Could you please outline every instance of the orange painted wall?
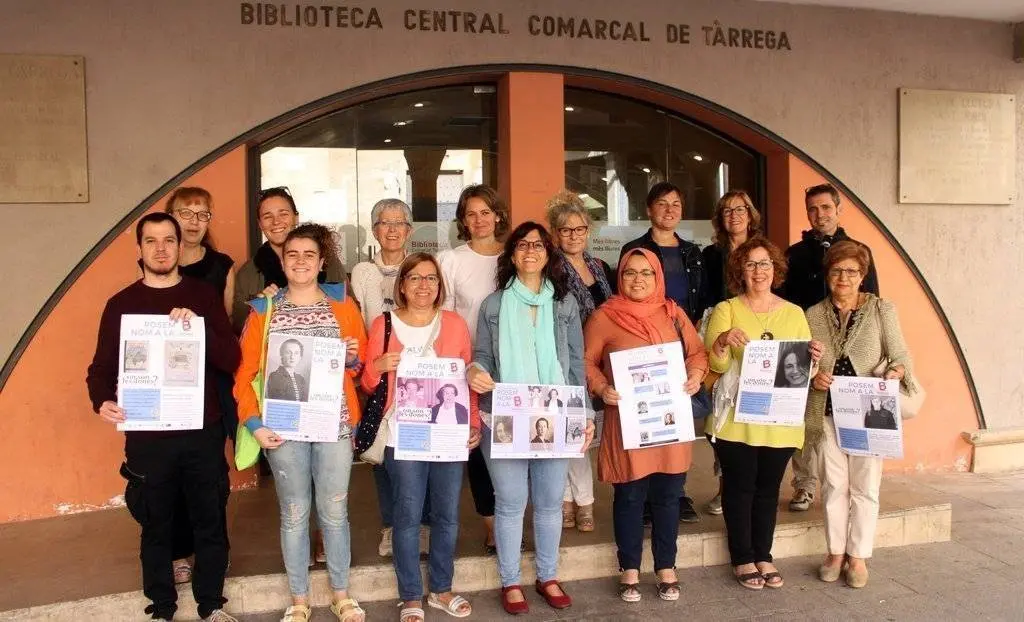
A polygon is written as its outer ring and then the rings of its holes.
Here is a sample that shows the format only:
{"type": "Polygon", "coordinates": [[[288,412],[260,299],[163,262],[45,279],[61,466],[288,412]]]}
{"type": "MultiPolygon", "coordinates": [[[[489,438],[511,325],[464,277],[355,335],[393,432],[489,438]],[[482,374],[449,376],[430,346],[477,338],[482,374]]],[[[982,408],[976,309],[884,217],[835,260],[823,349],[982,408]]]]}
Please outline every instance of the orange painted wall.
{"type": "MultiPolygon", "coordinates": [[[[3,422],[4,449],[0,454],[0,471],[11,475],[0,480],[0,522],[30,519],[99,508],[118,502],[115,498],[123,493],[124,483],[118,475],[118,467],[123,457],[123,434],[101,421],[91,410],[84,379],[93,354],[100,315],[107,298],[135,280],[137,252],[133,223],[106,248],[73,284],[29,344],[0,395],[0,412],[8,415],[3,422]]],[[[232,256],[237,262],[246,260],[246,150],[242,146],[198,172],[185,183],[207,188],[214,195],[215,215],[210,228],[219,250],[232,256]]],[[[234,484],[253,480],[251,473],[232,474],[234,484]]],[[[163,209],[163,198],[154,209],[163,209]]]]}
{"type": "MultiPolygon", "coordinates": [[[[880,293],[897,305],[901,326],[914,362],[916,379],[927,389],[927,399],[921,413],[914,420],[905,421],[904,460],[885,462],[886,471],[912,472],[922,470],[965,470],[970,466],[971,448],[960,436],[961,431],[978,429],[978,419],[965,376],[939,317],[910,269],[882,233],[848,197],[842,196],[842,226],[853,238],[866,244],[871,248],[879,275],[880,293]]],[[[790,156],[790,242],[799,241],[802,230],[808,228],[804,203],[804,188],[827,181],[809,166],[794,156],[790,156]]]]}

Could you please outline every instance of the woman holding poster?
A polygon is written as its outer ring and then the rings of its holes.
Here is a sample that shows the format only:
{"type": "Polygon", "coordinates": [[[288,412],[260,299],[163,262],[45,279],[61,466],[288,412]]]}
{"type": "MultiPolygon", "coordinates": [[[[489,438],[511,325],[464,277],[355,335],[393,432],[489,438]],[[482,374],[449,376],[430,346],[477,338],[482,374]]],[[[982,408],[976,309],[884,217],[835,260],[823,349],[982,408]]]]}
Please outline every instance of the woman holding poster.
{"type": "MultiPolygon", "coordinates": [[[[610,353],[681,340],[685,357],[686,379],[682,384],[686,395],[696,394],[708,370],[707,355],[702,342],[684,310],[666,296],[664,272],[655,254],[647,249],[634,249],[619,263],[618,292],[592,314],[586,326],[584,359],[589,387],[605,403],[605,419],[599,451],[598,474],[600,481],[612,483],[614,488],[613,515],[615,537],[621,571],[619,595],[625,602],[637,602],[642,598],[638,588],[644,532],[642,519],[645,499],[650,501],[652,524],[651,543],[658,583],[658,595],[662,600],[676,601],[681,594],[674,569],[680,512],[679,493],[691,461],[691,441],[629,450],[624,449],[619,403],[622,398],[612,383],[610,353]]],[[[658,414],[659,424],[663,416],[675,422],[673,412],[658,414]]]]}
{"type": "MultiPolygon", "coordinates": [[[[545,227],[529,220],[512,231],[498,260],[497,291],[486,298],[481,306],[472,366],[466,371],[470,387],[481,396],[481,411],[489,413],[496,382],[542,385],[584,386],[583,338],[577,302],[566,290],[563,267],[545,227]]],[[[496,494],[495,529],[503,608],[510,614],[527,613],[528,607],[520,581],[521,540],[527,499],[532,496],[537,578],[535,589],[553,609],[568,608],[572,602],[557,580],[557,564],[561,533],[562,503],[569,458],[525,459],[496,458],[492,455],[489,429],[483,435],[482,447],[496,494]]],[[[593,435],[592,410],[587,410],[586,438],[581,449],[585,452],[593,435]]]]}
{"type": "MultiPolygon", "coordinates": [[[[392,424],[384,461],[392,485],[393,561],[402,605],[401,618],[404,622],[424,622],[423,589],[419,561],[419,536],[425,497],[430,494],[429,590],[427,604],[458,617],[467,617],[472,611],[469,602],[451,591],[454,572],[454,557],[459,528],[459,505],[464,463],[396,459],[397,428],[392,424]]],[[[371,327],[367,352],[368,365],[362,376],[363,389],[371,393],[379,383],[382,374],[387,374],[389,389],[385,413],[393,413],[396,375],[402,357],[459,358],[469,365],[472,351],[467,323],[455,312],[441,309],[446,294],[437,259],[427,253],[415,253],[406,258],[398,269],[394,292],[395,310],[391,313],[392,333],[385,345],[385,317],[377,316],[371,327]]],[[[470,423],[469,449],[476,448],[480,439],[480,420],[475,395],[469,395],[469,410],[457,403],[458,389],[452,384],[445,384],[437,390],[438,404],[431,409],[431,422],[470,423]]]]}
{"type": "Polygon", "coordinates": [[[236,374],[234,392],[239,405],[239,417],[263,448],[272,467],[279,504],[282,552],[293,604],[284,613],[285,622],[307,622],[311,616],[309,568],[309,517],[315,489],[318,520],[323,535],[330,583],[333,594],[331,609],[343,622],[363,622],[366,614],[347,593],[351,550],[347,502],[353,451],[350,431],[359,422],[361,413],[354,382],[361,370],[367,338],[358,307],[337,284],[318,284],[318,275],[328,257],[337,257],[331,231],[322,225],[305,224],[288,233],[282,247],[282,264],[288,285],[274,296],[269,318],[265,297],[254,300],[241,337],[242,361],[236,374]],[[263,424],[265,401],[251,386],[256,376],[269,377],[265,366],[268,335],[342,340],[346,352],[344,373],[337,374],[342,386],[337,439],[327,442],[308,442],[282,439],[278,432],[263,424]]]}
{"type": "MultiPolygon", "coordinates": [[[[813,379],[806,412],[807,442],[822,443],[824,474],[822,485],[828,553],[819,571],[820,580],[831,582],[838,580],[845,566],[847,585],[857,588],[864,587],[868,579],[866,559],[871,557],[879,504],[882,463],[881,457],[847,455],[840,449],[832,422],[833,406],[829,390],[835,376],[872,376],[881,361],[887,361],[882,372],[885,379],[897,379],[910,392],[917,390],[910,373],[911,363],[894,305],[872,294],[861,292],[860,287],[870,264],[870,256],[864,246],[851,241],[841,241],[830,247],[824,260],[828,298],[807,310],[807,317],[812,336],[825,344],[820,369],[813,379]]],[[[867,417],[896,420],[891,413],[886,418],[880,401],[876,398],[870,401],[867,417]]]]}
{"type": "MultiPolygon", "coordinates": [[[[784,580],[772,562],[771,550],[774,534],[780,485],[787,465],[794,451],[804,444],[804,428],[741,423],[734,421],[735,410],[731,407],[722,420],[717,417],[708,417],[706,433],[717,436],[714,446],[722,471],[722,504],[731,559],[737,581],[746,589],[782,588],[784,580]]],[[[737,248],[728,256],[726,276],[730,291],[739,295],[717,304],[709,320],[706,335],[711,371],[725,373],[734,360],[742,362],[747,342],[755,339],[808,341],[811,333],[801,308],[778,297],[772,291],[783,284],[786,273],[785,259],[777,247],[766,239],[755,236],[737,248]]],[[[812,340],[808,354],[812,362],[821,358],[821,343],[812,340]]]]}

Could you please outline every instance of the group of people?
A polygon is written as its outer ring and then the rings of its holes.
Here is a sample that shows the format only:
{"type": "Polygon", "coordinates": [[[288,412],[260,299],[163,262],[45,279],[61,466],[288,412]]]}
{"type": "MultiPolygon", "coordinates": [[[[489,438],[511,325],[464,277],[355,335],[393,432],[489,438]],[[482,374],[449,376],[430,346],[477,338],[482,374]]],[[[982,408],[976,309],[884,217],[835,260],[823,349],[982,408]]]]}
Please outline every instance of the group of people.
{"type": "MultiPolygon", "coordinates": [[[[692,397],[741,360],[748,340],[765,339],[809,342],[795,357],[810,359],[810,388],[803,428],[738,423],[731,407],[694,424],[712,440],[721,490],[705,509],[724,516],[736,581],[748,589],[779,588],[785,583],[770,556],[781,481],[791,457],[795,472],[793,510],[807,510],[821,481],[829,553],[819,569],[821,580],[864,586],[877,517],[881,459],[844,455],[826,418],[832,415],[828,389],[835,375],[871,375],[883,360],[884,374],[914,391],[910,362],[893,304],[879,298],[871,252],[839,227],[840,194],[828,184],[806,190],[809,230],[784,254],[760,233],[760,214],[745,191],[729,191],[719,200],[713,213],[714,241],[703,250],[674,233],[683,216],[683,191],[668,182],[653,185],[646,200],[651,229],[623,247],[616,270],[588,252],[591,218],[579,196],[563,191],[548,202],[547,225],[527,221],[512,229],[505,201],[488,185],[469,186],[460,195],[455,218],[462,245],[435,255],[407,252],[413,224],[411,208],[399,199],[383,199],[371,210],[372,231],[381,248],[372,260],[355,265],[348,281],[328,228],[298,223],[298,209],[286,187],[260,191],[255,218],[267,240],[238,272],[208,237],[214,201],[203,189],[183,188],[172,194],[164,212],[148,214],[135,227],[143,277],[110,299],[101,319],[96,355],[87,375],[90,397],[101,418],[114,424],[126,419],[117,402],[119,323],[123,313],[167,314],[172,322],[203,316],[206,324],[206,420],[202,430],[126,433],[126,504],[142,528],[143,585],[153,619],[172,619],[176,608],[174,583],[187,573],[203,620],[231,622],[222,593],[229,553],[225,513],[228,489],[224,442],[239,423],[257,440],[271,466],[280,507],[281,548],[293,602],[282,622],[306,622],[311,617],[309,566],[325,561],[333,594],[331,610],[340,622],[362,622],[366,614],[348,592],[350,549],[348,485],[366,397],[386,386],[379,436],[387,445],[373,471],[382,526],[379,554],[392,557],[401,602],[400,622],[424,622],[424,604],[460,618],[471,615],[473,606],[452,587],[464,471],[483,527],[485,552],[496,554],[503,608],[514,615],[530,611],[520,576],[524,515],[531,501],[537,593],[551,607],[562,610],[573,602],[558,580],[558,554],[562,529],[594,530],[594,476],[588,450],[595,434],[594,413],[604,411],[596,478],[614,487],[612,519],[620,569],[619,595],[624,602],[641,601],[640,570],[645,523],[649,523],[659,599],[678,601],[681,589],[674,569],[679,523],[700,520],[685,489],[692,442],[625,450],[610,357],[617,350],[681,341],[685,360],[684,392],[692,397]],[[283,341],[279,369],[267,374],[267,334],[337,338],[345,344],[344,396],[337,442],[284,441],[262,418],[262,400],[252,383],[266,377],[276,394],[297,400],[308,387],[293,368],[302,356],[300,340],[283,341]],[[467,463],[396,460],[394,427],[386,425],[396,406],[423,399],[419,388],[396,384],[398,365],[410,356],[463,359],[470,391],[468,412],[454,401],[454,384],[439,389],[430,416],[470,424],[467,463]],[[491,415],[491,394],[497,382],[532,385],[539,405],[579,404],[588,411],[579,458],[494,459],[490,443],[511,442],[511,422],[491,415]],[[542,385],[585,387],[581,395],[540,394],[542,385]],[[422,550],[428,553],[428,592],[424,593],[418,560],[422,550]],[[313,503],[318,535],[309,537],[313,503]]],[[[535,443],[550,443],[549,422],[541,418],[529,432],[535,443]]],[[[783,378],[800,372],[783,363],[783,378]]]]}

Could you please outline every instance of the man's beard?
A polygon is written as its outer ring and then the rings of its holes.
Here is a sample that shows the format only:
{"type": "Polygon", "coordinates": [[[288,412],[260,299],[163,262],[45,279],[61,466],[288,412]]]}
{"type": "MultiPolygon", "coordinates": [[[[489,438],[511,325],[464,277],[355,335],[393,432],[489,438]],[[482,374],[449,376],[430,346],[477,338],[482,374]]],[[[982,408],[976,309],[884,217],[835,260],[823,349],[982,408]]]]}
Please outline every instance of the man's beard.
{"type": "Polygon", "coordinates": [[[170,274],[177,269],[177,263],[172,263],[166,268],[151,265],[143,261],[144,272],[148,273],[155,276],[165,276],[170,274]]]}

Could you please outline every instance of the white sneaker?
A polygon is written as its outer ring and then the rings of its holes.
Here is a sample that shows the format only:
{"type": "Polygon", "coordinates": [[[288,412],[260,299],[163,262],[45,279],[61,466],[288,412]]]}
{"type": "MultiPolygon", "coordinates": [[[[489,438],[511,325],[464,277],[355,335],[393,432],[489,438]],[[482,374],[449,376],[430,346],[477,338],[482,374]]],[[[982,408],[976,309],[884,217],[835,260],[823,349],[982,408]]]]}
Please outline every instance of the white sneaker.
{"type": "Polygon", "coordinates": [[[381,539],[378,548],[378,554],[382,557],[392,557],[392,527],[386,527],[381,530],[381,539]]]}
{"type": "Polygon", "coordinates": [[[425,555],[429,554],[430,527],[421,524],[419,535],[419,551],[421,555],[425,555]]]}
{"type": "Polygon", "coordinates": [[[203,622],[239,622],[236,618],[230,615],[221,609],[216,609],[207,617],[203,618],[203,622]]]}

